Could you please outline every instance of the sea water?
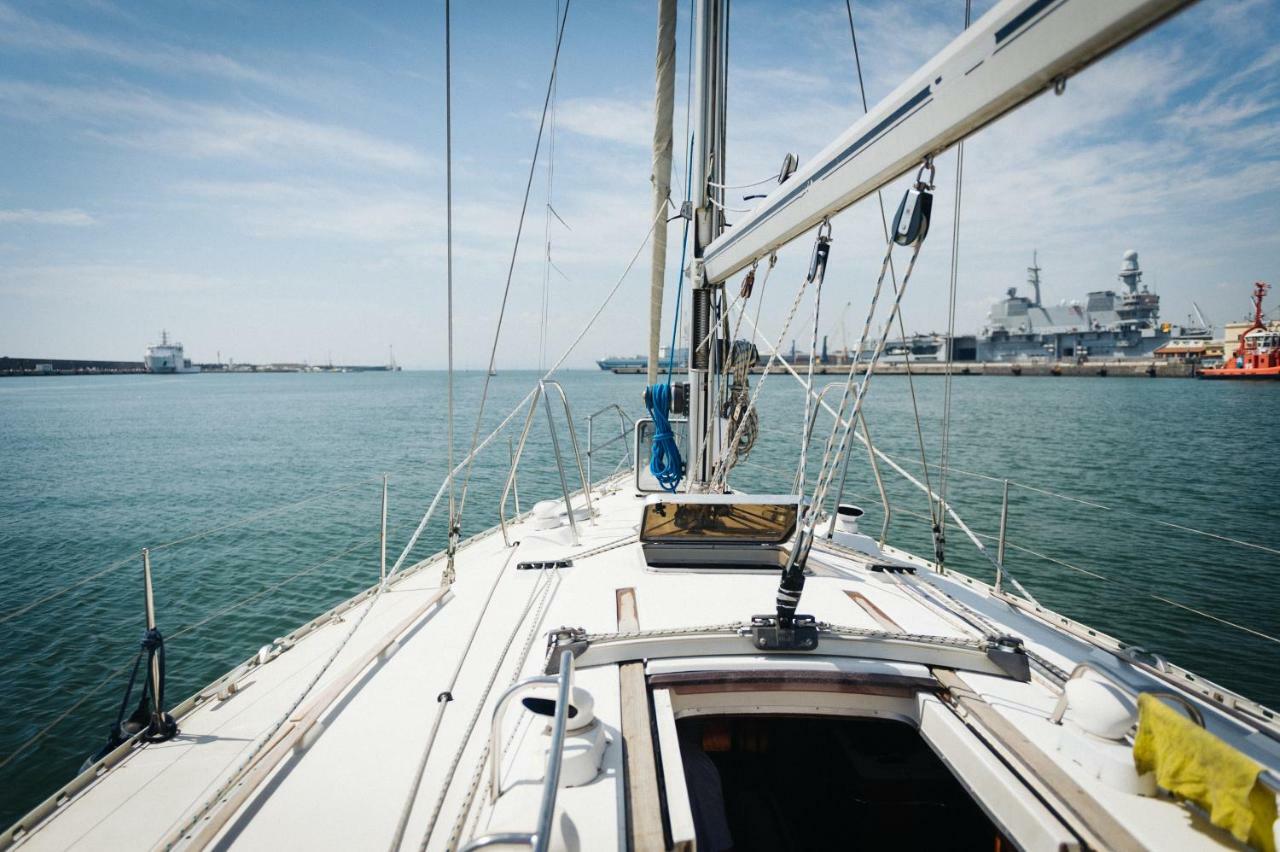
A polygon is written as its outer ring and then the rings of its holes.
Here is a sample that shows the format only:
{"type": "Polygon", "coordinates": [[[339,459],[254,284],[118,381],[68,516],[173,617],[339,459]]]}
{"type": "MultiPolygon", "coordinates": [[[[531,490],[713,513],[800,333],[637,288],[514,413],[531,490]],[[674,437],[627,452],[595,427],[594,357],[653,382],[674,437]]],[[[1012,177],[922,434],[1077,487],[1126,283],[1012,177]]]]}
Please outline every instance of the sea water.
{"type": "MultiPolygon", "coordinates": [[[[141,548],[151,548],[159,626],[167,638],[167,702],[174,705],[268,643],[378,580],[381,476],[389,474],[389,562],[394,564],[448,469],[446,377],[442,372],[229,374],[15,378],[0,382],[0,816],[5,826],[72,776],[83,760],[104,744],[119,707],[143,624],[141,548]]],[[[993,553],[1004,479],[1011,479],[1006,567],[1041,603],[1274,707],[1280,705],[1280,647],[1269,636],[1280,634],[1280,461],[1271,447],[1280,417],[1280,385],[1116,378],[955,377],[950,408],[948,499],[993,553]]],[[[908,380],[876,376],[865,410],[872,439],[910,474],[940,490],[945,384],[937,378],[908,380]],[[916,411],[925,443],[922,466],[916,411]]],[[[791,377],[768,376],[760,398],[760,437],[730,482],[744,491],[789,492],[798,466],[805,397],[791,377]]],[[[493,378],[479,431],[474,420],[486,376],[473,372],[456,375],[455,462],[502,420],[533,387],[536,373],[503,372],[493,378]]],[[[466,486],[464,536],[492,527],[523,418],[520,413],[477,459],[466,486]]],[[[633,418],[642,415],[643,377],[571,371],[561,374],[584,454],[588,414],[616,402],[633,418]]],[[[891,516],[888,542],[931,558],[930,505],[921,491],[881,463],[891,516]]],[[[540,409],[518,477],[521,507],[558,494],[560,486],[540,409]]],[[[856,444],[844,497],[864,508],[863,531],[879,535],[884,515],[865,451],[856,444]]],[[[990,581],[992,565],[952,521],[946,529],[946,563],[990,581]]],[[[629,465],[629,438],[591,452],[593,479],[629,465]]],[[[409,558],[423,558],[442,548],[447,497],[409,558]]],[[[603,445],[620,434],[618,413],[611,410],[593,421],[591,443],[603,445]]],[[[832,421],[824,413],[816,423],[807,477],[812,483],[832,421]]],[[[571,454],[568,430],[560,420],[561,449],[571,454]]]]}

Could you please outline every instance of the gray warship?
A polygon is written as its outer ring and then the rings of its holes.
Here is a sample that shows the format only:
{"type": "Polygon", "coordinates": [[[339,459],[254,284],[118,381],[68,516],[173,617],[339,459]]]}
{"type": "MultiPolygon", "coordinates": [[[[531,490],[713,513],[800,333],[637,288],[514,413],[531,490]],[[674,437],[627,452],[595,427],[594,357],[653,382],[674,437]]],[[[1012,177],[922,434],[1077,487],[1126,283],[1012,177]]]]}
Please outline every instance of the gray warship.
{"type": "Polygon", "coordinates": [[[1027,272],[1031,295],[1020,295],[1014,287],[1008,289],[1006,297],[994,304],[987,316],[987,324],[979,335],[955,337],[952,353],[954,361],[992,362],[1027,360],[1069,361],[1135,359],[1151,359],[1156,349],[1176,338],[1211,338],[1210,328],[1176,326],[1159,320],[1159,296],[1143,284],[1137,250],[1125,251],[1118,277],[1122,289],[1090,291],[1084,300],[1061,301],[1058,305],[1044,305],[1041,296],[1041,270],[1035,257],[1027,272]]]}

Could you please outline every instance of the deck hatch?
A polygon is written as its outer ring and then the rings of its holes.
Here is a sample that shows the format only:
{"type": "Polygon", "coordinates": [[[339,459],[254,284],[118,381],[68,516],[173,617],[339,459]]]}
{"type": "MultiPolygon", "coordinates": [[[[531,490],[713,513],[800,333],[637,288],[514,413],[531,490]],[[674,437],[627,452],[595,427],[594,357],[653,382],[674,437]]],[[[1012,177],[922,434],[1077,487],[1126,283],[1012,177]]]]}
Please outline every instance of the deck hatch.
{"type": "Polygon", "coordinates": [[[644,507],[639,537],[647,564],[654,568],[711,569],[762,569],[779,570],[785,564],[788,552],[784,544],[795,534],[802,499],[795,495],[746,496],[713,494],[709,495],[656,495],[649,497],[644,507]]]}

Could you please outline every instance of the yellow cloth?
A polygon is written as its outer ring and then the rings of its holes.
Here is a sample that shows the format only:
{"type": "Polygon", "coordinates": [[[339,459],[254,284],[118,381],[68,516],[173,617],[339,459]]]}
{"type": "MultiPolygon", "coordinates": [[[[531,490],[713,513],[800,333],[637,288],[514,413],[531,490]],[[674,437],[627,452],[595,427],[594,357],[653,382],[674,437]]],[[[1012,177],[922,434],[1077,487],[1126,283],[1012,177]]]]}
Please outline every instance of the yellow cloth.
{"type": "Polygon", "coordinates": [[[1236,839],[1264,852],[1276,852],[1273,824],[1277,818],[1276,796],[1257,780],[1262,767],[1154,696],[1143,692],[1138,698],[1139,722],[1134,747],[1135,766],[1140,775],[1154,770],[1158,786],[1176,795],[1196,803],[1207,811],[1213,824],[1230,832],[1236,839]]]}

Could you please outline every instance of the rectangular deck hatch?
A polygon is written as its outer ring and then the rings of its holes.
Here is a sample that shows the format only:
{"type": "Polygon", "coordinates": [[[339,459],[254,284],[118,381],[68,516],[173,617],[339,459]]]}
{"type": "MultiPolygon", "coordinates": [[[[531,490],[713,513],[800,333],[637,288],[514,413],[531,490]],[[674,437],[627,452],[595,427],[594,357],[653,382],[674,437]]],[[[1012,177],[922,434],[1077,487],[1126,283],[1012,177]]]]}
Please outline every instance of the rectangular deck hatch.
{"type": "Polygon", "coordinates": [[[794,536],[802,500],[795,495],[652,495],[644,506],[639,538],[648,564],[655,568],[708,569],[780,569],[787,559],[786,543],[794,536]]]}

